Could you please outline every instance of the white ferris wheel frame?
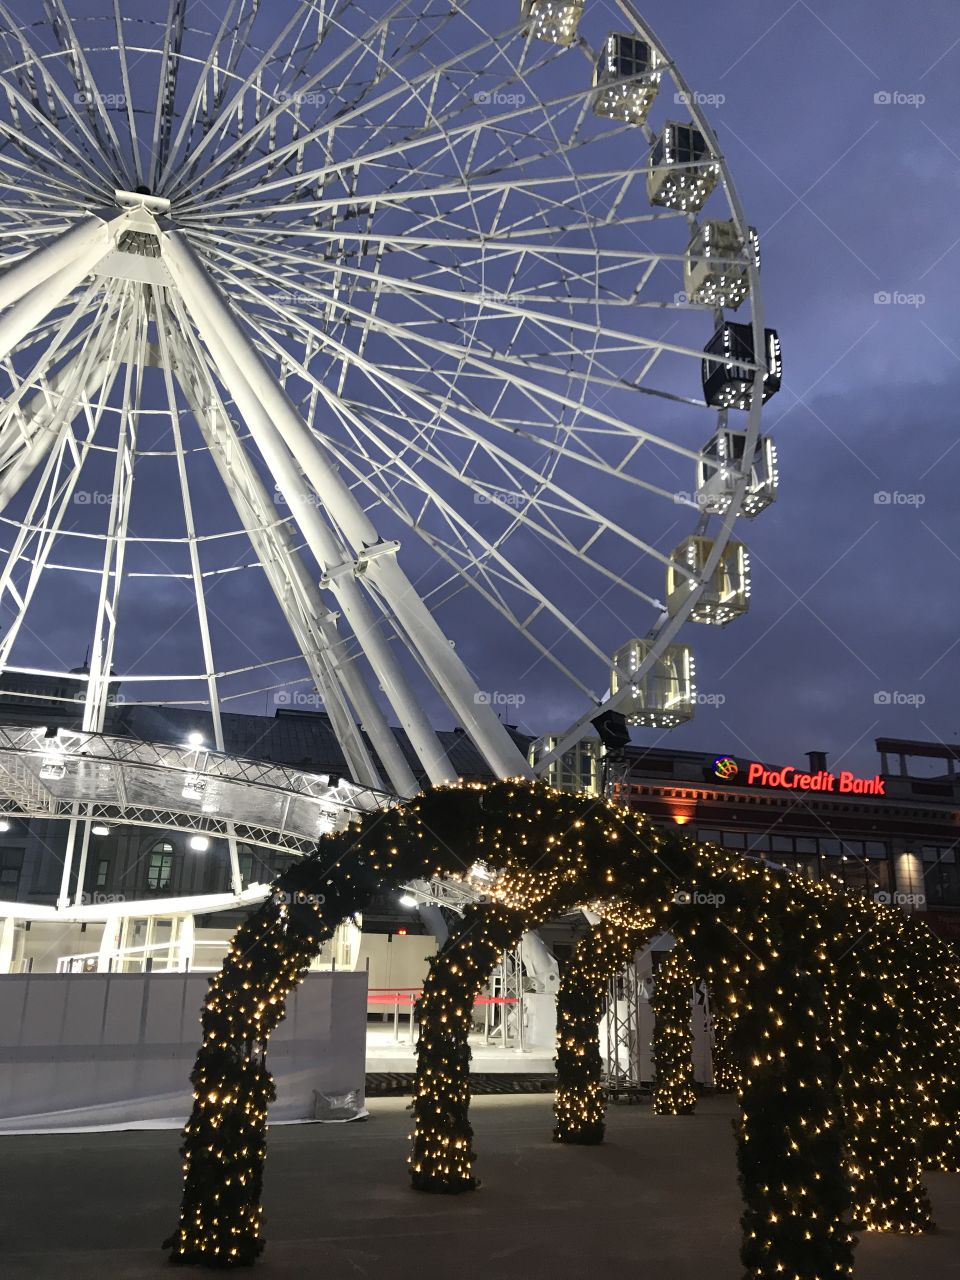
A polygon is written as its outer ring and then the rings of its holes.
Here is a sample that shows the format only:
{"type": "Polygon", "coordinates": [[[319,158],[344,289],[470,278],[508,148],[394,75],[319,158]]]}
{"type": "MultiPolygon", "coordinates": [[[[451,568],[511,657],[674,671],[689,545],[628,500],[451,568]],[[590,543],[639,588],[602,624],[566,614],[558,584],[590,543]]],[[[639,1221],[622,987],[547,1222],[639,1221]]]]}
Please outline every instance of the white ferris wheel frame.
{"type": "MultiPolygon", "coordinates": [[[[532,770],[397,560],[400,543],[385,539],[311,426],[294,405],[266,359],[270,342],[255,343],[205,264],[179,228],[168,199],[117,189],[114,209],[72,221],[69,199],[53,182],[49,198],[64,219],[52,240],[41,222],[35,234],[46,243],[0,275],[0,364],[33,332],[50,325],[48,354],[4,406],[5,424],[16,424],[16,438],[0,443],[0,510],[41,467],[54,474],[68,447],[86,457],[110,387],[123,375],[122,425],[96,626],[86,682],[82,731],[102,736],[114,684],[158,680],[157,676],[113,675],[117,601],[128,531],[130,480],[140,389],[132,371],[152,363],[162,368],[175,438],[205,669],[196,679],[206,683],[217,751],[225,748],[214,662],[174,385],[179,384],[326,708],[356,785],[411,797],[420,786],[336,624],[343,616],[433,785],[456,781],[456,774],[382,625],[385,617],[498,777],[532,776],[532,770]],[[61,323],[49,320],[93,275],[104,283],[96,337],[76,350],[55,377],[46,377],[67,342],[72,319],[93,302],[93,285],[61,323]],[[323,577],[315,583],[238,435],[219,387],[226,389],[323,577]],[[156,237],[160,255],[122,262],[117,240],[127,232],[156,237]],[[151,299],[159,339],[153,351],[134,296],[138,289],[151,299]],[[87,424],[87,437],[76,440],[69,428],[79,409],[87,424]],[[358,727],[358,718],[386,772],[382,778],[358,727]]],[[[0,581],[0,592],[11,588],[11,570],[21,553],[33,565],[27,590],[19,595],[19,615],[0,643],[0,667],[4,666],[63,519],[72,486],[68,476],[57,495],[34,503],[0,581]]],[[[682,631],[719,564],[741,512],[750,477],[747,465],[714,532],[712,551],[682,605],[670,614],[664,609],[649,633],[650,646],[631,680],[640,681],[682,631]]],[[[699,101],[631,0],[615,0],[634,32],[654,48],[712,153],[737,232],[746,245],[750,228],[724,156],[699,101]]],[[[534,766],[538,775],[575,746],[601,711],[621,709],[632,695],[628,680],[588,707],[534,766]]],[[[140,180],[151,184],[168,176],[185,136],[189,108],[166,151],[155,145],[153,172],[140,171],[140,147],[133,146],[140,180]]],[[[744,458],[751,459],[759,438],[766,367],[759,354],[754,365],[754,393],[746,424],[744,458]]],[[[747,262],[754,352],[764,352],[764,314],[758,263],[747,262]]],[[[85,55],[61,0],[52,0],[77,67],[93,82],[85,55]]],[[[95,100],[97,141],[105,136],[119,167],[121,148],[110,115],[95,100]]],[[[77,148],[71,177],[77,188],[103,198],[77,148]]],[[[235,834],[227,828],[234,896],[243,894],[235,834]]],[[[61,105],[89,136],[92,129],[65,97],[61,105]]],[[[194,173],[213,130],[184,166],[194,173]]],[[[171,0],[171,20],[185,22],[185,4],[171,0]]],[[[197,85],[201,85],[220,44],[213,42],[197,85]]],[[[169,72],[176,33],[169,31],[164,55],[169,72]]],[[[649,339],[651,361],[670,345],[649,339]]],[[[80,804],[70,826],[92,821],[80,804]]],[[[120,20],[117,51],[128,74],[120,20]]],[[[59,907],[69,905],[67,866],[59,907]]],[[[242,95],[255,77],[253,71],[235,90],[242,95]]],[[[659,441],[693,460],[695,452],[659,441]]],[[[269,128],[269,113],[252,131],[269,128]]],[[[158,99],[156,129],[164,116],[158,99]]]]}

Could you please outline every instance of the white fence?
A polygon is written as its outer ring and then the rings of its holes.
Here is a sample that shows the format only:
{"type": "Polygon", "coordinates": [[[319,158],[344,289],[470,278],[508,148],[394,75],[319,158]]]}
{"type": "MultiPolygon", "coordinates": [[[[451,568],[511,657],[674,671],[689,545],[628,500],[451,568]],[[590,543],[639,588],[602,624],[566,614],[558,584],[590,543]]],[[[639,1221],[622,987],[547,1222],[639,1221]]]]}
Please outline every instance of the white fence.
{"type": "MultiPolygon", "coordinates": [[[[206,975],[189,973],[87,974],[21,974],[0,976],[0,1132],[64,1130],[86,1127],[122,1128],[134,1125],[181,1125],[187,1116],[193,1099],[189,1077],[201,1037],[199,1012],[209,984],[206,975]]],[[[326,1109],[325,1099],[338,1099],[334,1106],[340,1116],[363,1110],[367,987],[365,972],[310,974],[289,1003],[288,1016],[271,1039],[267,1063],[276,1079],[278,1093],[271,1120],[311,1119],[326,1109]]]]}

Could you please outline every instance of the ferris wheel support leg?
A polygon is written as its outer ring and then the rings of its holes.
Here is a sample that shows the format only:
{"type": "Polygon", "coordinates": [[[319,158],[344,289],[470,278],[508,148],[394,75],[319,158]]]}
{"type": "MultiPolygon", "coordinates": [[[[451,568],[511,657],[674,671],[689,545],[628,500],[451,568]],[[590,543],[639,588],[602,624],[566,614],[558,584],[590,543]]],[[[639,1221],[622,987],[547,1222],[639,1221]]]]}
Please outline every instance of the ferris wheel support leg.
{"type": "MultiPolygon", "coordinates": [[[[0,459],[0,467],[8,463],[0,478],[0,512],[2,512],[44,460],[58,439],[59,432],[68,411],[68,404],[77,393],[83,398],[89,398],[103,385],[111,369],[111,362],[105,358],[95,365],[83,386],[77,387],[76,376],[84,359],[82,351],[53,378],[48,380],[48,391],[56,397],[63,391],[63,402],[55,408],[51,408],[47,394],[42,390],[36,393],[27,404],[23,412],[21,426],[24,434],[16,436],[21,446],[19,453],[11,453],[0,459]]],[[[12,425],[8,429],[12,434],[15,429],[12,425]]]]}
{"type": "Polygon", "coordinates": [[[414,646],[423,656],[446,700],[491,768],[501,778],[532,776],[532,771],[525,758],[487,701],[481,695],[469,671],[393,556],[386,555],[372,563],[369,571],[371,579],[382,593],[414,646]]]}
{"type": "MultiPolygon", "coordinates": [[[[380,628],[352,573],[336,573],[345,560],[344,550],[316,508],[314,496],[303,481],[291,456],[259,398],[250,386],[224,337],[218,317],[210,317],[189,288],[180,291],[225,384],[245,421],[279,489],[292,512],[323,572],[335,571],[330,587],[434,785],[455,780],[455,776],[434,731],[418,704],[385,634],[380,628]]],[[[391,730],[382,716],[366,722],[374,747],[400,796],[416,795],[420,788],[391,730]]]]}
{"type": "MultiPolygon", "coordinates": [[[[354,578],[344,575],[331,584],[331,589],[434,785],[453,780],[448,761],[428,721],[419,707],[385,635],[381,631],[354,578]]],[[[302,481],[282,441],[270,439],[269,424],[235,364],[225,352],[221,354],[220,371],[264,457],[276,484],[293,512],[311,551],[323,569],[343,560],[343,552],[314,505],[314,498],[302,481]]],[[[354,702],[376,751],[398,795],[410,798],[421,789],[382,711],[358,674],[353,686],[354,702]]]]}
{"type": "Polygon", "coordinates": [[[109,250],[106,226],[102,225],[103,239],[99,239],[80,253],[74,253],[51,277],[43,279],[9,308],[0,320],[0,361],[5,360],[13,349],[61,303],[65,300],[82,281],[92,272],[109,250]]]}
{"type": "MultiPolygon", "coordinates": [[[[174,340],[180,382],[215,463],[277,599],[299,643],[356,782],[380,790],[384,785],[354,719],[354,710],[364,723],[382,713],[364,686],[359,671],[342,656],[343,641],[305,567],[285,524],[270,528],[271,500],[266,488],[243,449],[206,369],[184,343],[174,340]],[[362,701],[367,716],[357,704],[362,701]]],[[[389,728],[383,719],[383,734],[389,734],[389,728]]]]}
{"type": "Polygon", "coordinates": [[[91,253],[102,257],[108,250],[107,224],[97,217],[85,217],[82,221],[51,244],[20,261],[0,276],[0,310],[6,309],[62,270],[69,268],[74,261],[91,253]]]}
{"type": "Polygon", "coordinates": [[[387,607],[431,668],[450,705],[493,770],[502,777],[531,775],[528,764],[492,709],[480,698],[477,686],[392,554],[375,554],[383,545],[380,535],[350,489],[284,393],[187,242],[172,230],[163,236],[164,257],[185,300],[198,322],[203,321],[208,348],[226,351],[239,368],[256,404],[295,456],[335,525],[342,530],[372,584],[381,592],[387,607]]]}

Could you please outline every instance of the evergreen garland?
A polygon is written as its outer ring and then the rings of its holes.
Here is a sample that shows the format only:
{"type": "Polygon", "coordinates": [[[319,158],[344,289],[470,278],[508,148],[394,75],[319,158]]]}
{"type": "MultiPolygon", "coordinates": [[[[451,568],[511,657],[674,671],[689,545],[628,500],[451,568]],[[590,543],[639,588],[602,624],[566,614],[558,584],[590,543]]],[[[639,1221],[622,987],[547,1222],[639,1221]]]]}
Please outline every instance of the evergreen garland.
{"type": "Polygon", "coordinates": [[[512,946],[535,923],[525,913],[493,903],[472,905],[464,912],[462,929],[432,961],[419,1005],[420,1033],[417,1048],[417,1074],[413,1109],[415,1124],[413,1151],[409,1161],[412,1186],[417,1190],[453,1194],[471,1190],[479,1185],[472,1170],[475,1157],[472,1146],[473,1130],[469,1120],[471,1052],[468,1041],[474,1000],[496,964],[499,955],[512,946]]]}
{"type": "Polygon", "coordinates": [[[609,980],[629,963],[640,944],[641,936],[637,931],[603,919],[580,939],[573,954],[562,967],[557,1004],[557,1042],[554,1140],[565,1144],[596,1145],[603,1141],[605,1129],[605,1111],[599,1031],[609,980]]]}
{"type": "Polygon", "coordinates": [[[658,1115],[689,1115],[694,1113],[697,1097],[694,1083],[691,997],[695,976],[690,966],[690,958],[679,942],[662,960],[654,978],[653,1007],[655,1018],[654,1041],[654,1057],[656,1076],[653,1094],[653,1110],[658,1115]]]}

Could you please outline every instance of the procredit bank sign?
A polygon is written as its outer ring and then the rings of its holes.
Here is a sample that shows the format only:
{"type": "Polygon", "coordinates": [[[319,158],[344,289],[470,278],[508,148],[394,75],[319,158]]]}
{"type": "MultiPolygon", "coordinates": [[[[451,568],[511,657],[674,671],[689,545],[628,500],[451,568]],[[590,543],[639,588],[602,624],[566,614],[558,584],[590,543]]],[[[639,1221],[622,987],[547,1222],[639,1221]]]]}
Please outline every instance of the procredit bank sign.
{"type": "MultiPolygon", "coordinates": [[[[869,778],[858,777],[851,772],[843,771],[837,774],[824,770],[811,773],[788,766],[778,769],[771,769],[758,762],[752,762],[747,766],[746,783],[750,786],[778,789],[840,794],[885,796],[885,780],[879,775],[869,778]]],[[[731,757],[720,757],[715,763],[715,771],[718,777],[725,781],[736,781],[742,770],[731,757]]]]}

